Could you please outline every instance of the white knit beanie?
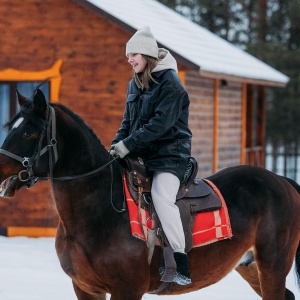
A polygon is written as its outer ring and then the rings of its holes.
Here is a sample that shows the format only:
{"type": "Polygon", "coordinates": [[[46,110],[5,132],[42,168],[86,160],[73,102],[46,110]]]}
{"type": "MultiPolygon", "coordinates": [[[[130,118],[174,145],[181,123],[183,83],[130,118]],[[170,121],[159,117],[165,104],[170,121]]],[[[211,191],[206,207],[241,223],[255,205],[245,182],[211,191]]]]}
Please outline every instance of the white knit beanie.
{"type": "Polygon", "coordinates": [[[129,53],[137,53],[147,55],[156,58],[158,58],[158,46],[156,41],[151,31],[149,26],[145,26],[137,31],[126,44],[126,55],[127,57],[129,53]]]}

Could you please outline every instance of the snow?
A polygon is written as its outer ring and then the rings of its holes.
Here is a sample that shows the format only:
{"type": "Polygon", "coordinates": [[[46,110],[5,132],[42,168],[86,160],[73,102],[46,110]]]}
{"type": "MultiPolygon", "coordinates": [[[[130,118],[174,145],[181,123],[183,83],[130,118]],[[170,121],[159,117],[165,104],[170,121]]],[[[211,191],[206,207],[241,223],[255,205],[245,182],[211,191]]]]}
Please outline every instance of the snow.
{"type": "MultiPolygon", "coordinates": [[[[70,278],[65,274],[61,268],[55,251],[54,242],[54,238],[40,238],[36,239],[23,237],[0,237],[0,300],[77,300],[74,292],[70,278]]],[[[156,299],[167,300],[182,300],[186,299],[193,300],[206,299],[215,300],[219,299],[226,300],[253,300],[260,299],[245,281],[241,278],[237,272],[233,271],[225,278],[218,283],[214,285],[196,292],[178,296],[165,296],[145,295],[143,299],[152,300],[156,299]]],[[[287,287],[295,293],[296,300],[300,300],[300,295],[295,283],[294,267],[287,278],[287,287]]]]}

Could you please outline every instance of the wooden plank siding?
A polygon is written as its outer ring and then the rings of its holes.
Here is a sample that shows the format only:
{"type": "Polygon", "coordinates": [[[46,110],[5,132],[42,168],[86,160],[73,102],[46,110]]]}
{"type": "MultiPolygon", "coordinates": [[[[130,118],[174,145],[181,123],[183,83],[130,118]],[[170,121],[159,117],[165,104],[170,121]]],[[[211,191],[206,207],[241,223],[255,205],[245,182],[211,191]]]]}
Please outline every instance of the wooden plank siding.
{"type": "Polygon", "coordinates": [[[213,163],[213,133],[214,125],[213,121],[214,109],[214,80],[201,77],[197,72],[190,71],[192,72],[186,72],[185,82],[186,84],[186,88],[190,98],[190,108],[189,125],[193,133],[192,146],[192,155],[198,160],[199,168],[199,176],[204,177],[212,174],[213,170],[212,161],[213,163]]]}
{"type": "Polygon", "coordinates": [[[191,103],[190,106],[190,116],[189,121],[190,127],[193,133],[192,148],[192,155],[197,158],[199,165],[199,176],[203,177],[208,176],[221,169],[230,166],[241,164],[242,114],[242,83],[226,82],[226,85],[222,85],[222,81],[217,80],[218,87],[215,86],[215,80],[202,77],[195,72],[187,72],[185,78],[186,88],[189,94],[191,103]],[[216,90],[218,94],[218,102],[215,101],[216,95],[216,90]],[[217,168],[214,168],[214,159],[217,164],[217,168]],[[218,127],[216,131],[215,126],[216,121],[218,127]],[[218,149],[213,149],[215,144],[218,149]]]}
{"type": "Polygon", "coordinates": [[[227,84],[223,86],[220,83],[219,94],[219,132],[218,139],[219,143],[218,147],[219,157],[218,170],[228,167],[240,164],[241,162],[241,135],[242,125],[241,127],[242,119],[242,83],[227,82],[227,84]]]}

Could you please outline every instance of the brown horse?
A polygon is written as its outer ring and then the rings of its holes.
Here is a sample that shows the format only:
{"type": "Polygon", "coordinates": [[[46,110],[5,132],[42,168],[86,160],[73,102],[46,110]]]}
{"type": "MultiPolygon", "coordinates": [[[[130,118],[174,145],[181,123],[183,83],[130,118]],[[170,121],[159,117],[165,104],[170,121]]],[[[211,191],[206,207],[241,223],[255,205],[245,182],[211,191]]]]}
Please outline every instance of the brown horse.
{"type": "MultiPolygon", "coordinates": [[[[60,222],[58,227],[56,239],[56,249],[62,268],[72,279],[77,298],[81,300],[95,300],[104,299],[106,293],[111,293],[111,300],[139,300],[146,293],[157,289],[160,285],[159,268],[161,253],[159,246],[155,250],[151,265],[147,263],[148,248],[144,242],[132,236],[129,223],[128,213],[124,204],[122,181],[118,162],[111,162],[107,151],[96,136],[80,117],[61,104],[47,104],[41,91],[37,90],[32,100],[19,95],[20,112],[7,124],[9,132],[0,152],[0,192],[2,196],[11,197],[23,186],[32,186],[39,180],[50,177],[60,222]]],[[[217,282],[233,269],[237,270],[263,300],[287,300],[295,299],[293,293],[285,288],[285,281],[296,255],[296,267],[299,284],[300,261],[300,197],[298,191],[287,180],[264,169],[248,166],[238,166],[222,170],[209,178],[220,190],[226,201],[232,225],[233,238],[193,249],[189,253],[192,284],[185,286],[173,285],[169,295],[186,293],[197,290],[217,282]]],[[[158,294],[166,294],[165,290],[158,294]]]]}

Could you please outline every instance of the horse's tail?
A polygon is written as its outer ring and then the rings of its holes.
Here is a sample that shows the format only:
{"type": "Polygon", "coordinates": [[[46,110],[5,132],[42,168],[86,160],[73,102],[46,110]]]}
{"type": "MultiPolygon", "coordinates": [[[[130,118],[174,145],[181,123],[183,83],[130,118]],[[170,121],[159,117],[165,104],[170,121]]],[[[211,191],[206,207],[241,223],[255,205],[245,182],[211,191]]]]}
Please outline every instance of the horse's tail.
{"type": "Polygon", "coordinates": [[[297,283],[300,290],[300,242],[299,244],[296,252],[295,263],[295,268],[297,279],[297,283]]]}
{"type": "MultiPolygon", "coordinates": [[[[296,252],[295,263],[295,268],[297,279],[297,283],[300,290],[300,241],[296,252]]],[[[300,185],[299,185],[293,180],[289,178],[286,177],[282,177],[286,180],[296,189],[300,196],[300,185]]]]}
{"type": "Polygon", "coordinates": [[[298,192],[300,195],[300,185],[295,181],[287,177],[282,177],[291,184],[298,192]]]}

